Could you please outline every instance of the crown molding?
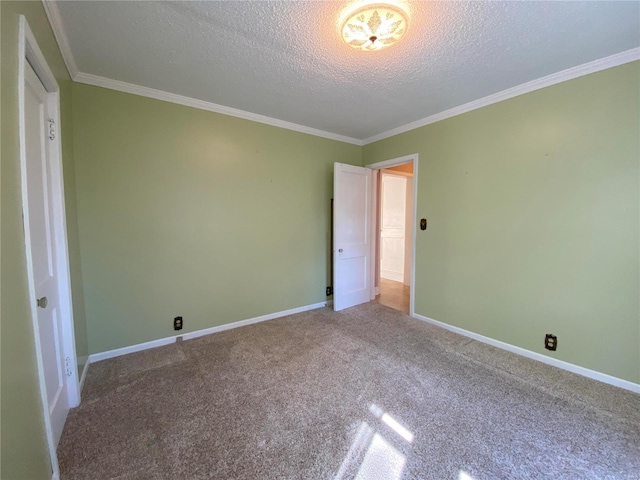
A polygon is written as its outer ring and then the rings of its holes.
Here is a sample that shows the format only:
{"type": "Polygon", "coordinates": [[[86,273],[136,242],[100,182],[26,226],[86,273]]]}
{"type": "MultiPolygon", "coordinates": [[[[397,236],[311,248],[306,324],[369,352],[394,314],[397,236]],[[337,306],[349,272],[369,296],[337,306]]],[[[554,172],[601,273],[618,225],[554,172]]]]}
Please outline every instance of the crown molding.
{"type": "Polygon", "coordinates": [[[315,136],[352,144],[362,146],[362,140],[293,123],[259,114],[254,113],[205,101],[168,92],[138,85],[80,72],[75,76],[74,81],[85,84],[119,91],[204,110],[240,118],[315,136]]]}
{"type": "Polygon", "coordinates": [[[147,97],[244,119],[316,136],[359,146],[363,145],[362,140],[266,116],[230,107],[146,87],[81,72],[78,70],[58,8],[55,0],[41,0],[71,79],[77,82],[147,97]]]}
{"type": "Polygon", "coordinates": [[[57,42],[65,64],[69,74],[73,81],[78,74],[78,71],[62,21],[56,2],[53,0],[42,0],[43,6],[57,42]]]}
{"type": "Polygon", "coordinates": [[[362,144],[367,145],[424,126],[474,110],[559,83],[634,61],[640,60],[640,46],[622,52],[574,67],[513,87],[479,99],[401,126],[375,135],[362,140],[362,144]]]}
{"type": "Polygon", "coordinates": [[[613,55],[577,66],[507,89],[404,125],[388,130],[364,139],[359,139],[321,130],[242,110],[184,96],[120,81],[85,73],[78,71],[58,9],[56,0],[41,0],[70,76],[74,81],[156,99],[270,125],[307,134],[360,146],[367,145],[424,126],[521,95],[569,80],[634,61],[640,60],[640,46],[613,55]]]}

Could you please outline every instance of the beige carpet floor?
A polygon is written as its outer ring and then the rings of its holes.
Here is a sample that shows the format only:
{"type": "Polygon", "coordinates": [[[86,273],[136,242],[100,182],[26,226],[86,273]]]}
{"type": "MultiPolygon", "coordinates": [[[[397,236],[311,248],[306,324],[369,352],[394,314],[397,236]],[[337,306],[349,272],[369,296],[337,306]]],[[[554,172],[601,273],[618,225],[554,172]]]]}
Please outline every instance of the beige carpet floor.
{"type": "Polygon", "coordinates": [[[406,479],[472,480],[530,478],[575,479],[640,479],[640,396],[499,350],[411,318],[385,306],[373,303],[336,313],[324,308],[92,364],[84,387],[82,405],[70,413],[58,450],[63,479],[406,479]]]}

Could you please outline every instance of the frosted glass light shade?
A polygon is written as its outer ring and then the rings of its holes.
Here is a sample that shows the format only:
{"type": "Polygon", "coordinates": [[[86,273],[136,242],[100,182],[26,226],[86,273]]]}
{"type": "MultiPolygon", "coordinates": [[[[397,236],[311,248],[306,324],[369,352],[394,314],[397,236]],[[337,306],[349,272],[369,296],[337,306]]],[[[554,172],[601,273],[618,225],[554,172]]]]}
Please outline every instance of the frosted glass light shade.
{"type": "Polygon", "coordinates": [[[355,48],[370,51],[379,50],[394,44],[405,34],[407,27],[407,16],[401,9],[391,5],[381,4],[363,6],[347,17],[342,27],[342,37],[347,44],[355,48]]]}

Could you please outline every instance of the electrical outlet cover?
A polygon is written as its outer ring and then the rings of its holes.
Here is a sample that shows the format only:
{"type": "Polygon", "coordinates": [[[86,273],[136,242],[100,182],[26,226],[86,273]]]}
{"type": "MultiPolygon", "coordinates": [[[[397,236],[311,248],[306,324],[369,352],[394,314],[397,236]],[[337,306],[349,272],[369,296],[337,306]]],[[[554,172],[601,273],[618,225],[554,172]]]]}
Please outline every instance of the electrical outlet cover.
{"type": "Polygon", "coordinates": [[[557,336],[556,336],[552,334],[546,334],[545,337],[545,348],[551,351],[553,351],[557,350],[557,345],[558,341],[557,340],[557,336]]]}

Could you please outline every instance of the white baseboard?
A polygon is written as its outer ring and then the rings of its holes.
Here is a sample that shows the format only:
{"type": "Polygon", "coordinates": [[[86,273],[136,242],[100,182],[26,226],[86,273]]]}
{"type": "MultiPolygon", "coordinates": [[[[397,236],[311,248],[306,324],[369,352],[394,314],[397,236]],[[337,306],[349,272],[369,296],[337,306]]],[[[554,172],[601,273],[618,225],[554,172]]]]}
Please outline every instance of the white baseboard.
{"type": "Polygon", "coordinates": [[[59,475],[57,473],[53,472],[52,475],[51,479],[54,480],[59,480],[59,475]]]}
{"type": "Polygon", "coordinates": [[[191,332],[164,338],[103,352],[90,355],[88,363],[92,363],[128,354],[158,347],[174,343],[179,336],[186,340],[257,323],[328,306],[329,302],[318,303],[252,318],[191,332]]]}
{"type": "Polygon", "coordinates": [[[413,317],[420,320],[433,324],[459,334],[510,352],[562,369],[605,383],[637,393],[640,393],[640,385],[629,381],[560,360],[497,340],[457,327],[414,313],[413,317]]]}
{"type": "Polygon", "coordinates": [[[83,369],[79,383],[79,391],[81,396],[82,392],[83,387],[87,374],[89,368],[89,364],[91,363],[90,357],[88,357],[83,368],[83,369]]]}
{"type": "Polygon", "coordinates": [[[404,273],[394,272],[396,271],[385,270],[381,270],[380,273],[380,277],[386,279],[399,282],[404,282],[404,273]]]}

